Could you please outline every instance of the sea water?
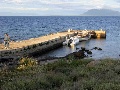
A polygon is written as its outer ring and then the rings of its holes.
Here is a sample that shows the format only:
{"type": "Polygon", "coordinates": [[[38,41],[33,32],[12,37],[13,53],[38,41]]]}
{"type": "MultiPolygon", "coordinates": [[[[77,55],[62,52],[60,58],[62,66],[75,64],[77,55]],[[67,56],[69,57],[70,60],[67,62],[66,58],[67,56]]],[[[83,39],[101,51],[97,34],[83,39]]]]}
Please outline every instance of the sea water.
{"type": "Polygon", "coordinates": [[[88,49],[91,49],[95,47],[99,47],[102,48],[102,51],[96,50],[92,50],[93,54],[92,53],[91,58],[97,58],[95,59],[104,58],[120,58],[120,17],[118,16],[78,16],[0,16],[0,43],[3,43],[4,33],[8,33],[10,36],[11,40],[16,41],[25,40],[27,39],[39,37],[47,34],[64,31],[69,29],[82,30],[86,29],[89,30],[97,30],[102,29],[106,31],[106,39],[92,39],[88,41],[81,42],[76,46],[71,48],[69,47],[64,46],[52,51],[48,52],[45,54],[39,57],[49,56],[62,57],[66,55],[75,51],[77,51],[76,48],[80,48],[78,50],[82,47],[84,47],[88,49]]]}

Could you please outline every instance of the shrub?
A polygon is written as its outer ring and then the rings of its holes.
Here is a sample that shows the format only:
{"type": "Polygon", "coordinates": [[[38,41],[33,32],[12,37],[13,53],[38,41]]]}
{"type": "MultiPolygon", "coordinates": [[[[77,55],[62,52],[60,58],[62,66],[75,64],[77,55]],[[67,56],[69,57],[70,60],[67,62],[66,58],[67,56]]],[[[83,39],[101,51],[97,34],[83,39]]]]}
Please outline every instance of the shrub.
{"type": "Polygon", "coordinates": [[[46,79],[48,83],[49,82],[51,86],[51,88],[53,88],[58,87],[58,88],[63,84],[64,80],[64,75],[59,73],[55,74],[56,73],[50,73],[46,75],[46,79]]]}
{"type": "Polygon", "coordinates": [[[17,70],[22,70],[26,69],[35,65],[37,65],[37,61],[31,58],[26,58],[28,57],[20,59],[19,63],[20,61],[20,64],[17,68],[17,70]]]}
{"type": "Polygon", "coordinates": [[[59,67],[54,70],[56,74],[57,73],[62,73],[66,75],[68,75],[72,72],[72,68],[70,67],[59,67]]]}

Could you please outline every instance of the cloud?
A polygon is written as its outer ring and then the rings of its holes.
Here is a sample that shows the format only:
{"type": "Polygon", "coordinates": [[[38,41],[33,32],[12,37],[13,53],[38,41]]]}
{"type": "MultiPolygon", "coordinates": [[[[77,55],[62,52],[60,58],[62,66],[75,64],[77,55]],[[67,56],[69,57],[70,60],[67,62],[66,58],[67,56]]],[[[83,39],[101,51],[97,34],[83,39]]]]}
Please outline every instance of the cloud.
{"type": "Polygon", "coordinates": [[[22,3],[24,1],[22,0],[1,0],[7,3],[22,3]]]}
{"type": "Polygon", "coordinates": [[[120,0],[115,0],[115,1],[120,3],[120,0]]]}
{"type": "Polygon", "coordinates": [[[106,5],[102,7],[105,9],[109,9],[113,10],[118,11],[120,10],[120,5],[106,5]]]}
{"type": "Polygon", "coordinates": [[[104,8],[113,9],[117,9],[117,11],[120,7],[119,8],[120,4],[120,3],[116,3],[119,2],[120,2],[120,0],[114,0],[116,1],[112,0],[0,0],[0,9],[1,7],[0,11],[4,11],[6,10],[12,12],[27,12],[31,11],[31,12],[33,11],[38,13],[38,11],[45,11],[49,13],[53,13],[54,11],[54,13],[61,12],[65,13],[69,12],[73,13],[71,12],[75,13],[73,12],[78,12],[78,13],[86,11],[90,9],[97,9],[104,8]]]}
{"type": "Polygon", "coordinates": [[[30,8],[18,7],[0,7],[0,9],[8,9],[15,10],[28,11],[32,11],[30,10],[35,11],[46,11],[50,9],[48,8],[30,8]]]}
{"type": "Polygon", "coordinates": [[[21,0],[11,0],[11,2],[21,3],[23,1],[21,0]]]}
{"type": "Polygon", "coordinates": [[[26,6],[24,7],[28,6],[33,7],[33,5],[37,7],[40,5],[46,7],[53,7],[65,9],[69,8],[70,10],[70,8],[74,9],[75,8],[76,10],[76,7],[81,8],[79,7],[83,8],[81,7],[82,5],[84,9],[86,7],[87,8],[92,7],[90,8],[97,6],[97,7],[101,7],[102,4],[103,6],[103,0],[81,0],[83,1],[79,0],[1,0],[5,2],[5,3],[14,4],[18,4],[26,6]]]}
{"type": "Polygon", "coordinates": [[[82,5],[83,2],[84,4],[84,1],[74,0],[4,0],[4,1],[9,4],[6,5],[4,6],[7,6],[11,4],[11,5],[15,4],[13,5],[20,8],[16,8],[19,10],[35,10],[39,8],[49,8],[49,10],[63,10],[61,9],[66,10],[73,10],[78,9],[85,8],[86,5],[82,5]],[[25,8],[21,8],[21,6],[23,7],[25,8]]]}
{"type": "Polygon", "coordinates": [[[79,0],[2,0],[7,3],[9,3],[2,7],[7,7],[9,6],[8,10],[9,9],[13,10],[26,11],[31,11],[29,10],[38,11],[36,10],[43,11],[55,11],[56,9],[56,13],[58,10],[64,11],[63,12],[68,10],[69,11],[78,11],[83,10],[81,11],[86,10],[97,8],[102,8],[104,4],[103,0],[81,0],[83,1],[79,0]]]}
{"type": "Polygon", "coordinates": [[[19,8],[14,8],[17,10],[21,10],[26,11],[27,9],[27,11],[29,10],[32,11],[30,10],[35,11],[46,11],[50,9],[48,8],[27,8],[21,7],[19,8]]]}

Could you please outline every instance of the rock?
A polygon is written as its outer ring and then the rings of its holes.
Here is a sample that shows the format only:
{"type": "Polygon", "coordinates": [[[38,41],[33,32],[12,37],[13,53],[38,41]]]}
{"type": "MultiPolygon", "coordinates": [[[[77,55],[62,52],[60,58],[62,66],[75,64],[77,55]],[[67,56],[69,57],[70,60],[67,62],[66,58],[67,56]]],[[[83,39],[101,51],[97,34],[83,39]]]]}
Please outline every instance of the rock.
{"type": "Polygon", "coordinates": [[[85,52],[81,50],[77,51],[79,52],[74,52],[69,54],[64,57],[67,59],[69,59],[70,56],[73,56],[75,58],[79,58],[80,59],[86,57],[85,52]]]}
{"type": "Polygon", "coordinates": [[[76,51],[77,50],[80,48],[76,47],[76,51]]]}
{"type": "Polygon", "coordinates": [[[95,50],[99,48],[97,47],[92,48],[95,49],[95,50]]]}
{"type": "Polygon", "coordinates": [[[87,54],[92,54],[92,52],[90,51],[88,51],[87,54]]]}
{"type": "Polygon", "coordinates": [[[96,50],[102,50],[102,48],[95,47],[92,49],[90,50],[96,49],[94,50],[98,49],[96,50]]]}
{"type": "Polygon", "coordinates": [[[85,52],[88,52],[90,50],[85,50],[85,52]]]}
{"type": "Polygon", "coordinates": [[[98,48],[98,50],[103,50],[100,48],[98,48]]]}
{"type": "Polygon", "coordinates": [[[93,48],[91,49],[89,50],[91,50],[95,49],[93,48]]]}
{"type": "Polygon", "coordinates": [[[85,47],[81,47],[81,50],[84,51],[85,51],[85,47]]]}
{"type": "Polygon", "coordinates": [[[79,51],[74,53],[74,57],[83,58],[85,57],[84,51],[80,50],[79,51]]]}

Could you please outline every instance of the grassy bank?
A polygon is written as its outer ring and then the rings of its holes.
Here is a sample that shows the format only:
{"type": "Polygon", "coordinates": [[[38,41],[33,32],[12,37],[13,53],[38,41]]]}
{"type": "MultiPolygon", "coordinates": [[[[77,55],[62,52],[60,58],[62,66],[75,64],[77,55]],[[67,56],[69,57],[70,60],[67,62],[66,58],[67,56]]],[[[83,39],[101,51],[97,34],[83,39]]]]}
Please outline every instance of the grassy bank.
{"type": "Polygon", "coordinates": [[[10,68],[11,69],[5,68],[1,69],[0,74],[0,90],[43,90],[120,90],[120,61],[118,60],[107,59],[96,61],[89,59],[76,59],[70,58],[66,60],[66,59],[59,60],[53,63],[50,63],[42,65],[37,64],[34,60],[26,58],[20,61],[20,65],[10,68]]]}

